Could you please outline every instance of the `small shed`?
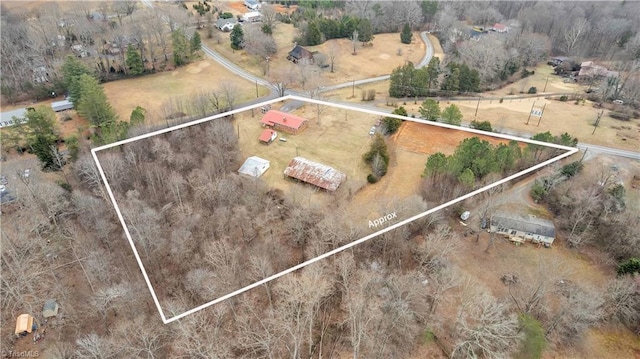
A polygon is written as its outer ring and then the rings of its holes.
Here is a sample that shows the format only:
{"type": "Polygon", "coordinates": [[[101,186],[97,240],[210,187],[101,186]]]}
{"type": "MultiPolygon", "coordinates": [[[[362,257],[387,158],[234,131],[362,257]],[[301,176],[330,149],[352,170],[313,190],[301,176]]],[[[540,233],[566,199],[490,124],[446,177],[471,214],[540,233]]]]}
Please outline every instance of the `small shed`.
{"type": "Polygon", "coordinates": [[[256,156],[250,156],[244,163],[238,171],[241,175],[242,174],[254,177],[259,177],[263,174],[269,169],[270,165],[270,161],[256,156]]]}
{"type": "Polygon", "coordinates": [[[16,321],[16,325],[15,332],[16,335],[25,335],[31,333],[35,329],[34,326],[34,319],[31,315],[27,314],[22,314],[20,315],[19,315],[16,321]]]}
{"type": "Polygon", "coordinates": [[[44,318],[54,317],[58,315],[59,306],[57,302],[55,300],[51,299],[46,301],[43,308],[43,314],[44,318]]]}
{"type": "Polygon", "coordinates": [[[301,60],[306,58],[307,59],[311,62],[313,62],[313,53],[310,51],[297,44],[296,43],[294,47],[288,54],[287,59],[292,62],[297,63],[301,60]]]}
{"type": "Polygon", "coordinates": [[[52,102],[51,105],[52,109],[56,112],[72,109],[74,108],[74,106],[72,102],[68,100],[64,100],[60,101],[52,102]]]}
{"type": "Polygon", "coordinates": [[[259,137],[259,141],[264,144],[269,144],[273,142],[277,137],[277,132],[273,130],[269,129],[268,129],[263,130],[263,131],[259,137]]]}

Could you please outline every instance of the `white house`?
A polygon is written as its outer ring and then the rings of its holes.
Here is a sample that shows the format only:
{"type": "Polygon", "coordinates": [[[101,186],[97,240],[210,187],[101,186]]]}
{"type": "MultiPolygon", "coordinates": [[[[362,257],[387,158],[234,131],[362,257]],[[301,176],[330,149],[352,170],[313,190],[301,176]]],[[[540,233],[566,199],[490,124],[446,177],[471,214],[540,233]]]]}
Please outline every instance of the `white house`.
{"type": "Polygon", "coordinates": [[[260,12],[254,11],[256,12],[251,12],[245,13],[242,17],[242,21],[249,22],[258,22],[262,20],[262,15],[260,12]]]}

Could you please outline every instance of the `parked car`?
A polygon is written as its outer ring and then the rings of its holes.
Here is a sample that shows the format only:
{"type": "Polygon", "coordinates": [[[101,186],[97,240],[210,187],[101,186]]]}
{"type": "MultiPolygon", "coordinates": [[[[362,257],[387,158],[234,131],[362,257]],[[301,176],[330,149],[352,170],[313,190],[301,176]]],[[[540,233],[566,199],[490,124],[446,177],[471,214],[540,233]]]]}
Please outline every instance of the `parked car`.
{"type": "Polygon", "coordinates": [[[376,131],[376,127],[371,127],[370,132],[369,130],[369,135],[372,136],[374,135],[376,131]]]}

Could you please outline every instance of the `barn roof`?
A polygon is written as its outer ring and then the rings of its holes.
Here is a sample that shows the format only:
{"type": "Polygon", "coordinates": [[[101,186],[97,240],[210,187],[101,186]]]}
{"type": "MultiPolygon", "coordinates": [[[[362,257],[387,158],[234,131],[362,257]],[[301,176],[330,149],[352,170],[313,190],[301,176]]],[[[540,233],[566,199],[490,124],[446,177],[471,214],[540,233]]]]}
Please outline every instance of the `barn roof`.
{"type": "Polygon", "coordinates": [[[267,160],[256,156],[252,156],[247,159],[238,171],[241,175],[242,174],[248,175],[254,177],[260,177],[270,166],[270,162],[267,160]]]}
{"type": "Polygon", "coordinates": [[[261,122],[266,125],[273,126],[276,124],[287,127],[295,129],[299,129],[307,120],[301,117],[291,114],[275,110],[269,110],[262,118],[261,122]]]}
{"type": "Polygon", "coordinates": [[[555,238],[555,227],[552,221],[535,217],[531,215],[508,214],[502,213],[500,214],[492,215],[491,222],[492,225],[527,233],[539,235],[552,238],[555,238]]]}
{"type": "Polygon", "coordinates": [[[293,57],[298,60],[302,59],[303,58],[309,58],[309,59],[313,58],[313,53],[299,45],[296,44],[292,50],[287,54],[292,57],[293,57]]]}
{"type": "Polygon", "coordinates": [[[259,141],[264,142],[268,142],[270,141],[272,136],[275,131],[269,129],[265,129],[261,134],[259,137],[259,141]]]}
{"type": "Polygon", "coordinates": [[[329,166],[322,164],[300,157],[293,158],[284,172],[285,175],[330,191],[335,191],[346,178],[347,175],[329,166]]]}

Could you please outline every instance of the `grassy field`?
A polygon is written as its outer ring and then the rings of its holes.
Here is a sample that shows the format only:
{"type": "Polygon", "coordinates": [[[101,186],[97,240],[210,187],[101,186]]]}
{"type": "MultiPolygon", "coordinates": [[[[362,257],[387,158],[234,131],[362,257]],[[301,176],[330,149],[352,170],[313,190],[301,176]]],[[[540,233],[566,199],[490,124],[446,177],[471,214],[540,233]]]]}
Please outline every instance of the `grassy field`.
{"type": "MultiPolygon", "coordinates": [[[[322,73],[322,81],[324,85],[342,83],[354,79],[362,79],[391,73],[393,69],[407,61],[419,62],[425,54],[425,44],[421,41],[416,31],[411,44],[401,44],[398,34],[380,34],[375,36],[372,47],[363,47],[358,43],[356,56],[352,54],[353,50],[349,39],[336,39],[327,41],[321,45],[305,47],[311,51],[316,51],[326,54],[331,43],[337,43],[340,50],[335,62],[334,73],[325,68],[322,73]]],[[[234,51],[230,46],[229,33],[218,32],[220,41],[214,39],[205,39],[205,43],[244,69],[260,76],[265,76],[266,68],[266,61],[249,55],[244,51],[234,51]]],[[[288,53],[293,47],[293,41],[297,30],[290,24],[278,23],[274,29],[273,37],[277,44],[277,53],[269,58],[269,72],[288,68],[291,64],[286,58],[288,53]]],[[[250,24],[245,26],[259,26],[259,24],[250,24]]]]}
{"type": "MultiPolygon", "coordinates": [[[[366,182],[366,176],[369,172],[362,160],[362,156],[367,150],[371,139],[368,133],[369,129],[375,122],[376,116],[347,111],[330,107],[323,107],[320,116],[320,122],[317,121],[317,107],[313,105],[306,105],[292,113],[309,120],[309,127],[299,134],[292,135],[279,131],[279,138],[286,138],[286,142],[277,140],[269,145],[260,144],[258,138],[263,129],[259,122],[262,117],[258,110],[252,118],[250,111],[236,116],[236,126],[239,133],[240,148],[244,158],[255,155],[270,160],[270,168],[261,178],[271,187],[281,189],[291,195],[305,187],[311,190],[311,186],[305,186],[283,179],[283,172],[290,160],[297,156],[301,156],[333,167],[347,175],[347,181],[336,191],[341,193],[350,191],[354,193],[366,182]]],[[[310,196],[308,200],[319,201],[329,197],[324,192],[307,191],[310,196]]],[[[274,109],[280,108],[274,105],[274,109]]]]}
{"type": "MultiPolygon", "coordinates": [[[[104,89],[109,101],[115,109],[120,119],[128,119],[132,110],[138,105],[148,110],[147,118],[162,121],[161,108],[163,103],[173,98],[180,98],[187,99],[191,95],[203,92],[219,89],[222,83],[232,82],[237,89],[238,93],[237,103],[239,103],[256,98],[256,84],[237,77],[212,60],[206,59],[173,70],[131,79],[115,81],[104,84],[104,89]]],[[[258,96],[268,95],[268,89],[258,86],[258,96]]]]}

